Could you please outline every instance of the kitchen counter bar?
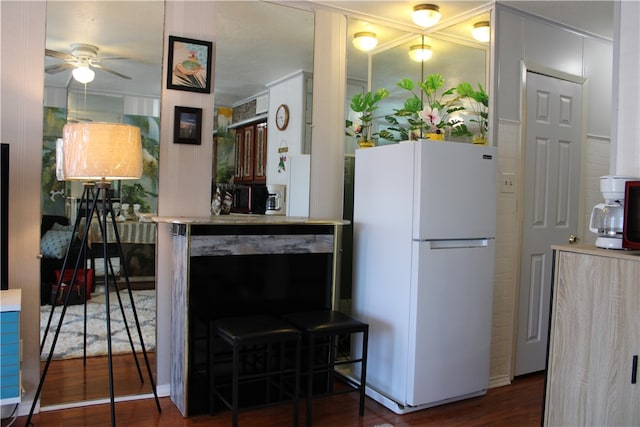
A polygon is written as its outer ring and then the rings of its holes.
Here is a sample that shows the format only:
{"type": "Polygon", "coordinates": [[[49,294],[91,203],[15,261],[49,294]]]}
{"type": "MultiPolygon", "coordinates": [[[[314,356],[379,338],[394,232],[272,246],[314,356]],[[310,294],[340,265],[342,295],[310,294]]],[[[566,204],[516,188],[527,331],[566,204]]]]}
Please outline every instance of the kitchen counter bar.
{"type": "Polygon", "coordinates": [[[208,399],[206,348],[202,343],[207,334],[207,322],[220,317],[265,312],[277,315],[300,310],[330,309],[337,306],[339,299],[339,278],[342,237],[342,227],[349,222],[340,220],[320,220],[298,217],[234,214],[208,217],[156,217],[152,219],[160,225],[170,224],[172,233],[172,249],[171,368],[171,399],[185,417],[205,412],[208,399]]]}
{"type": "Polygon", "coordinates": [[[221,215],[206,217],[153,217],[152,220],[159,223],[185,224],[218,225],[249,225],[272,224],[316,224],[339,225],[346,225],[350,222],[346,220],[324,219],[313,219],[306,217],[298,217],[275,215],[237,214],[230,214],[228,215],[221,215]]]}
{"type": "Polygon", "coordinates": [[[640,250],[626,250],[608,249],[600,248],[592,244],[583,244],[557,245],[552,245],[552,250],[557,251],[563,251],[611,258],[626,259],[634,261],[640,261],[640,250]]]}

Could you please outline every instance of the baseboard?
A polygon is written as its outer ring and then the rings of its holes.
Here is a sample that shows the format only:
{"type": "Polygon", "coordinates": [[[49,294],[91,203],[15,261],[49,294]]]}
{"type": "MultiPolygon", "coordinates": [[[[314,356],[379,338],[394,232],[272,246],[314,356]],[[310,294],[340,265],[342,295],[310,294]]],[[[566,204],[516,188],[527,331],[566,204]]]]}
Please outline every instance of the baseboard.
{"type": "Polygon", "coordinates": [[[488,387],[489,389],[494,388],[510,385],[512,381],[510,377],[505,375],[499,375],[501,376],[497,376],[489,378],[489,382],[488,387]]]}
{"type": "MultiPolygon", "coordinates": [[[[41,407],[39,403],[34,409],[34,414],[41,412],[45,412],[66,409],[104,404],[110,404],[110,398],[104,398],[102,399],[97,399],[77,402],[45,406],[41,407]]],[[[141,394],[115,397],[114,402],[120,402],[131,401],[136,400],[153,399],[154,397],[153,393],[141,394]]],[[[21,401],[18,407],[18,416],[28,416],[33,400],[29,401],[21,401]]],[[[162,397],[168,397],[170,394],[170,384],[164,384],[156,386],[156,392],[159,398],[162,397]]]]}
{"type": "MultiPolygon", "coordinates": [[[[33,400],[26,401],[22,400],[24,401],[21,401],[18,407],[18,416],[27,416],[29,413],[33,400]]],[[[40,407],[39,402],[34,409],[34,413],[38,413],[40,411],[40,407]]]]}

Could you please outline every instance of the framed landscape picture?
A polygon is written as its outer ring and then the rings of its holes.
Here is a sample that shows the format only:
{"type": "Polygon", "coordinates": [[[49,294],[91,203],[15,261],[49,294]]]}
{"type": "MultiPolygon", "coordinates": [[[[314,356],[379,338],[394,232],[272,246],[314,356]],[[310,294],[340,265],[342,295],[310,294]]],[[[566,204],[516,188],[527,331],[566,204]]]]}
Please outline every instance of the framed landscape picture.
{"type": "Polygon", "coordinates": [[[174,36],[169,36],[167,89],[172,89],[206,93],[211,93],[211,74],[213,50],[213,43],[180,37],[174,36]]]}
{"type": "Polygon", "coordinates": [[[201,145],[202,112],[202,108],[195,108],[176,106],[174,114],[174,143],[188,144],[197,145],[201,145]]]}

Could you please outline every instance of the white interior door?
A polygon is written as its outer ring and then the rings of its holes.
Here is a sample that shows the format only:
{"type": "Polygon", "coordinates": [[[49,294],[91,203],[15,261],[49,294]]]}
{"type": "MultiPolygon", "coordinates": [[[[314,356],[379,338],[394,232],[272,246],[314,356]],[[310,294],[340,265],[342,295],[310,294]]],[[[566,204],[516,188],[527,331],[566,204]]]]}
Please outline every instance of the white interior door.
{"type": "Polygon", "coordinates": [[[526,105],[524,195],[519,311],[515,374],[519,375],[542,370],[545,366],[548,333],[552,259],[551,245],[568,243],[570,234],[576,234],[578,217],[582,107],[582,85],[572,82],[534,73],[527,72],[526,105]]]}

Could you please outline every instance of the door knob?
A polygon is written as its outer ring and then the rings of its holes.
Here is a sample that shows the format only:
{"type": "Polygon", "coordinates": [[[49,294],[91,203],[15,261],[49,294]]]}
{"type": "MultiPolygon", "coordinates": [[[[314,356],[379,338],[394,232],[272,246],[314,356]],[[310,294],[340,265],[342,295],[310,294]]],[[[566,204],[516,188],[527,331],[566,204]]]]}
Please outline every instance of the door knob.
{"type": "Polygon", "coordinates": [[[569,243],[572,244],[576,243],[578,239],[578,237],[576,235],[572,234],[569,237],[569,243]]]}

